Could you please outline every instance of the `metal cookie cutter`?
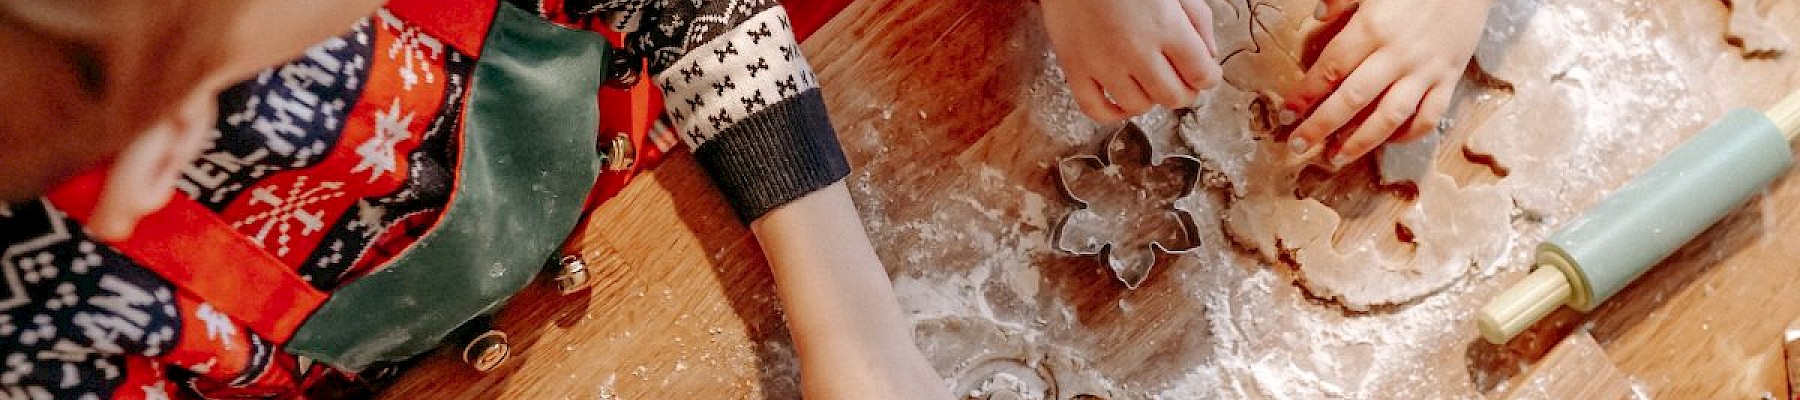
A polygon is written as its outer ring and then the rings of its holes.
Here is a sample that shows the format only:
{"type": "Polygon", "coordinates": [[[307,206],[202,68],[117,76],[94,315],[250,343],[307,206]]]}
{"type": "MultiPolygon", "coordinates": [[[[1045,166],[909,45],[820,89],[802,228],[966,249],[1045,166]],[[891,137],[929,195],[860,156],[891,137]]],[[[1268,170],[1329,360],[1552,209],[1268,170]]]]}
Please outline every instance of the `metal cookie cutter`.
{"type": "MultiPolygon", "coordinates": [[[[1058,224],[1052,244],[1059,251],[1082,256],[1092,256],[1113,271],[1116,277],[1130,289],[1135,289],[1148,278],[1153,267],[1165,258],[1192,252],[1198,247],[1199,232],[1192,215],[1177,206],[1194,192],[1201,170],[1200,160],[1192,156],[1179,154],[1156,156],[1147,134],[1135,124],[1128,123],[1110,135],[1097,155],[1084,154],[1061,158],[1056,165],[1059,186],[1065,195],[1078,204],[1077,209],[1068,213],[1058,224]],[[1123,235],[1117,232],[1100,232],[1107,226],[1119,227],[1136,222],[1141,216],[1104,216],[1093,212],[1089,200],[1081,197],[1073,186],[1077,177],[1071,175],[1070,167],[1086,162],[1094,171],[1118,171],[1114,167],[1121,161],[1141,164],[1146,169],[1174,162],[1181,175],[1179,194],[1169,201],[1168,211],[1178,223],[1182,244],[1166,244],[1159,240],[1151,240],[1143,250],[1148,257],[1122,257],[1118,254],[1132,249],[1120,248],[1131,244],[1118,242],[1123,235]],[[1105,240],[1094,240],[1098,236],[1107,236],[1105,240]],[[1128,146],[1139,146],[1135,153],[1128,146]],[[1113,159],[1119,156],[1138,159],[1113,159]]],[[[1116,172],[1102,172],[1117,177],[1116,172]]]]}

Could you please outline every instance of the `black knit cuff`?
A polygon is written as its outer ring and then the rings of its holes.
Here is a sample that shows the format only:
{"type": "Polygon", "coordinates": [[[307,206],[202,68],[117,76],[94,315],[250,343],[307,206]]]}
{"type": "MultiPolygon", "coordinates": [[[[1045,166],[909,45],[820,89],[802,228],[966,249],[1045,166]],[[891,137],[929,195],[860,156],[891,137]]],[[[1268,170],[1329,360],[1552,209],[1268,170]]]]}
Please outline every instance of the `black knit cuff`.
{"type": "Polygon", "coordinates": [[[850,173],[848,163],[831,126],[819,90],[811,89],[783,100],[757,112],[724,130],[695,150],[696,158],[709,173],[744,222],[754,221],[771,210],[841,180],[850,173]]]}

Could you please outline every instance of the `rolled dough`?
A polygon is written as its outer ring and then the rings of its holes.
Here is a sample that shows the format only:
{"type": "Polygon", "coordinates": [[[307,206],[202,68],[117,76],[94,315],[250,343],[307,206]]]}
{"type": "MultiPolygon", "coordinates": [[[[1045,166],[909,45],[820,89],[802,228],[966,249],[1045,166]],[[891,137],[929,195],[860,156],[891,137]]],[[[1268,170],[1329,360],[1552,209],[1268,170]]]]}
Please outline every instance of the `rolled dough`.
{"type": "Polygon", "coordinates": [[[1272,263],[1286,264],[1297,272],[1295,280],[1316,297],[1331,299],[1352,310],[1368,310],[1378,306],[1407,303],[1441,290],[1482,262],[1496,258],[1510,235],[1511,196],[1496,185],[1464,187],[1432,167],[1441,153],[1461,154],[1439,150],[1453,142],[1434,139],[1426,144],[1409,146],[1383,155],[1383,178],[1362,182],[1343,177],[1327,177],[1333,185],[1372,187],[1401,183],[1417,189],[1415,196],[1395,196],[1393,206],[1376,210],[1349,210],[1351,217],[1329,204],[1346,202],[1316,198],[1301,186],[1302,176],[1313,160],[1296,159],[1285,147],[1283,122],[1274,93],[1283,92],[1303,75],[1302,59],[1305,49],[1319,47],[1306,39],[1321,27],[1311,17],[1314,3],[1307,1],[1256,1],[1230,4],[1242,19],[1225,19],[1221,10],[1221,52],[1230,56],[1225,62],[1226,84],[1214,89],[1194,111],[1191,121],[1180,124],[1180,137],[1198,157],[1228,180],[1233,198],[1223,216],[1225,229],[1236,241],[1272,263]],[[1373,235],[1349,229],[1349,225],[1387,227],[1391,232],[1373,235]]]}

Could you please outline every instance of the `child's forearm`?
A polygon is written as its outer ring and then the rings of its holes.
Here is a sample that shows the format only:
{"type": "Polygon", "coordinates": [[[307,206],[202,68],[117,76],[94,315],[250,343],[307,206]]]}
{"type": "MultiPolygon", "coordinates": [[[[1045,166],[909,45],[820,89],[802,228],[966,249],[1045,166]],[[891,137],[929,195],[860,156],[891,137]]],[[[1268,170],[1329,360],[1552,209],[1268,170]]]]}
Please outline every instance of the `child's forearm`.
{"type": "Polygon", "coordinates": [[[770,213],[752,225],[773,268],[777,286],[798,345],[819,344],[830,346],[869,337],[910,336],[910,326],[904,323],[888,278],[864,232],[843,185],[839,183],[803,197],[770,213]],[[803,334],[826,333],[817,337],[800,338],[803,334]]]}
{"type": "Polygon", "coordinates": [[[911,325],[905,321],[885,271],[870,244],[844,183],[839,182],[769,212],[751,225],[770,262],[801,364],[803,389],[809,398],[949,398],[943,382],[935,375],[912,340],[911,325]]]}

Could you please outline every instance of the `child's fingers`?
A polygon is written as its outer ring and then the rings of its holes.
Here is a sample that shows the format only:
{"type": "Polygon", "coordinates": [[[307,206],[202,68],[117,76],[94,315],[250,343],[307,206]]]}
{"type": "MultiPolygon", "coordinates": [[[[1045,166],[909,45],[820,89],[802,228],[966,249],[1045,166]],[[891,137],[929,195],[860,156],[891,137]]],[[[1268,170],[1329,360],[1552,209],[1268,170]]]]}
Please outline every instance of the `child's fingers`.
{"type": "Polygon", "coordinates": [[[1079,108],[1093,119],[1105,122],[1115,121],[1124,118],[1124,110],[1117,105],[1107,100],[1106,96],[1099,83],[1091,78],[1081,77],[1068,79],[1075,100],[1079,108]]]}
{"type": "Polygon", "coordinates": [[[1164,55],[1186,86],[1196,92],[1213,87],[1221,79],[1222,71],[1215,58],[1206,56],[1205,51],[1194,46],[1172,46],[1164,50],[1164,55]]]}
{"type": "Polygon", "coordinates": [[[1197,91],[1189,87],[1174,69],[1174,65],[1165,56],[1162,61],[1149,63],[1146,69],[1134,75],[1134,79],[1138,81],[1144,88],[1146,93],[1154,103],[1171,109],[1189,106],[1195,97],[1197,91]]]}
{"type": "Polygon", "coordinates": [[[1302,112],[1311,107],[1321,98],[1330,93],[1375,51],[1375,43],[1370,36],[1358,34],[1347,28],[1327,44],[1316,61],[1308,70],[1291,95],[1287,97],[1287,108],[1297,112],[1302,112]]]}
{"type": "Polygon", "coordinates": [[[1182,1],[1182,6],[1195,30],[1199,33],[1205,45],[1209,56],[1216,60],[1219,56],[1213,26],[1213,18],[1211,6],[1204,1],[1182,1]]]}
{"type": "Polygon", "coordinates": [[[1320,21],[1331,21],[1341,17],[1356,8],[1360,2],[1359,0],[1321,0],[1321,2],[1315,10],[1314,18],[1320,21]]]}
{"type": "Polygon", "coordinates": [[[1138,115],[1148,110],[1153,103],[1148,96],[1144,88],[1131,75],[1117,74],[1111,79],[1104,79],[1100,82],[1110,98],[1123,112],[1121,118],[1138,115]]]}
{"type": "Polygon", "coordinates": [[[1340,168],[1352,161],[1359,159],[1383,143],[1408,121],[1412,120],[1418,109],[1422,97],[1429,87],[1429,82],[1416,79],[1405,79],[1393,84],[1383,95],[1375,109],[1351,135],[1343,140],[1337,152],[1330,160],[1333,168],[1340,168]]]}
{"type": "Polygon", "coordinates": [[[1416,114],[1404,133],[1393,141],[1400,142],[1408,142],[1421,139],[1435,131],[1442,117],[1446,113],[1453,98],[1456,82],[1452,80],[1447,82],[1439,81],[1425,95],[1416,114]]]}
{"type": "Polygon", "coordinates": [[[1327,98],[1318,105],[1313,111],[1295,130],[1290,138],[1290,145],[1298,153],[1307,153],[1310,149],[1323,141],[1324,137],[1340,128],[1368,106],[1399,77],[1399,67],[1387,59],[1380,57],[1371,57],[1371,61],[1363,63],[1327,98]]]}

